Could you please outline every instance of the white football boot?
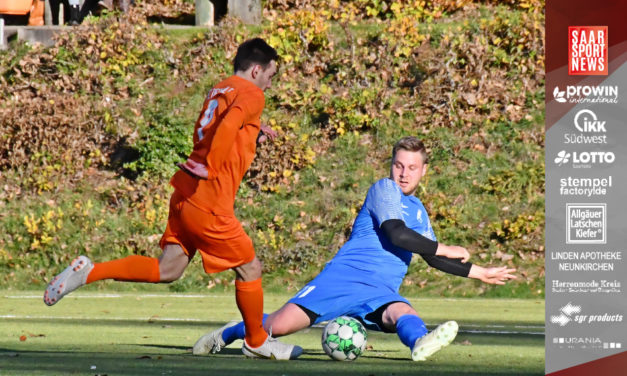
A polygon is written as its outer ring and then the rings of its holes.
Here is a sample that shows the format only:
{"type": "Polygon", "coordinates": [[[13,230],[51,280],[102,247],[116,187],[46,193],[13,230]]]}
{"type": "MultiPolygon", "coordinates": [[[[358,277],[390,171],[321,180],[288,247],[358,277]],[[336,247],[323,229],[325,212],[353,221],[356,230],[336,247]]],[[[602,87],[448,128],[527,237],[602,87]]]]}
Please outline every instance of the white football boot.
{"type": "Polygon", "coordinates": [[[458,331],[458,324],[454,321],[449,321],[440,325],[431,332],[416,340],[415,344],[411,351],[411,356],[413,361],[424,361],[424,360],[452,342],[456,336],[458,331]]]}
{"type": "Polygon", "coordinates": [[[295,359],[303,353],[303,349],[299,346],[283,343],[269,335],[265,341],[261,346],[254,348],[248,345],[244,339],[242,350],[245,356],[253,358],[258,358],[278,360],[290,360],[295,359]]]}
{"type": "Polygon", "coordinates": [[[231,321],[222,327],[202,336],[195,344],[192,351],[194,355],[206,355],[210,353],[213,354],[220,352],[223,348],[229,344],[225,343],[223,339],[222,334],[224,330],[237,324],[238,324],[238,321],[231,321]]]}
{"type": "Polygon", "coordinates": [[[44,294],[44,302],[49,306],[54,305],[66,295],[85,284],[88,275],[94,266],[90,259],[85,256],[79,256],[71,262],[71,264],[61,273],[54,278],[48,285],[44,294]]]}

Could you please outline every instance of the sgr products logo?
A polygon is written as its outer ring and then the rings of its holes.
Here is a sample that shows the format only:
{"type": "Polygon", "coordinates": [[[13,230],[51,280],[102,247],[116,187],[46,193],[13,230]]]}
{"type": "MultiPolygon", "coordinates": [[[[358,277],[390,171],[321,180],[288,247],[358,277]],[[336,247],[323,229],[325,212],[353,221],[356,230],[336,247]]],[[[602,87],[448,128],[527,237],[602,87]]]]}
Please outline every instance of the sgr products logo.
{"type": "Polygon", "coordinates": [[[608,26],[572,26],[568,28],[569,44],[569,57],[568,64],[569,70],[568,75],[608,75],[608,26]]]}
{"type": "Polygon", "coordinates": [[[606,85],[596,86],[587,86],[569,85],[562,91],[557,85],[553,91],[554,100],[560,103],[618,103],[618,86],[610,86],[606,85]]]}
{"type": "Polygon", "coordinates": [[[574,118],[574,128],[582,133],[568,133],[564,135],[566,145],[567,144],[607,144],[607,135],[603,134],[607,132],[606,127],[606,121],[601,121],[593,111],[587,109],[583,109],[578,111],[574,118]]]}
{"type": "Polygon", "coordinates": [[[559,315],[551,315],[550,320],[552,324],[556,324],[563,327],[572,322],[574,324],[600,324],[619,323],[623,321],[623,314],[619,313],[608,313],[582,314],[582,306],[573,304],[570,302],[560,308],[559,315]]]}
{"type": "Polygon", "coordinates": [[[615,154],[612,152],[599,151],[587,152],[574,152],[570,153],[562,149],[557,155],[554,160],[555,164],[562,166],[572,161],[572,168],[590,168],[594,165],[612,164],[615,160],[615,154]]]}
{"type": "Polygon", "coordinates": [[[560,315],[552,315],[550,319],[551,323],[556,324],[560,326],[565,326],[573,320],[571,315],[581,312],[581,306],[573,305],[569,302],[568,304],[560,308],[560,315]]]}

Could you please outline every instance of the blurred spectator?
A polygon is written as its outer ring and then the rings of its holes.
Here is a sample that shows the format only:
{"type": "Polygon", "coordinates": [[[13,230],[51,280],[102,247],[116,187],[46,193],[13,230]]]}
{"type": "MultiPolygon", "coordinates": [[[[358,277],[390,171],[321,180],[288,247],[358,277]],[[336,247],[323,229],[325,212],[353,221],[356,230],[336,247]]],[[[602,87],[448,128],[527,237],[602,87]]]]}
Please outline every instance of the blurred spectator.
{"type": "Polygon", "coordinates": [[[80,4],[79,0],[68,0],[69,8],[69,22],[67,22],[71,25],[76,25],[80,24],[81,20],[80,15],[80,4]]]}
{"type": "Polygon", "coordinates": [[[110,11],[114,10],[116,8],[114,3],[117,3],[117,7],[124,12],[128,11],[130,7],[134,2],[133,0],[100,0],[98,4],[110,11]]]}

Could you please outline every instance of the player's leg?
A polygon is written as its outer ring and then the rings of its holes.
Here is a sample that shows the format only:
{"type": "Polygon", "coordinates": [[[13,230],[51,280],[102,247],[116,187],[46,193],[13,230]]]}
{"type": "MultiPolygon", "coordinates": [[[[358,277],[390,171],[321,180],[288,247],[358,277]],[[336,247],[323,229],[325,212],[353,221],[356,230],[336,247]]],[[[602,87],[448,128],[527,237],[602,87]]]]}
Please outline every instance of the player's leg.
{"type": "Polygon", "coordinates": [[[157,258],[136,255],[130,256],[124,258],[101,263],[94,264],[94,269],[89,273],[86,283],[88,284],[97,281],[107,279],[113,279],[117,281],[130,282],[147,282],[152,283],[167,282],[171,282],[178,279],[182,274],[189,262],[189,258],[182,248],[179,244],[165,244],[161,257],[157,258]]]}
{"type": "Polygon", "coordinates": [[[264,343],[268,336],[263,327],[263,296],[262,281],[261,277],[262,273],[262,267],[260,262],[256,256],[252,261],[234,268],[237,275],[235,283],[236,289],[236,303],[242,315],[246,330],[245,341],[251,346],[256,348],[260,346],[264,343]]]}
{"type": "Polygon", "coordinates": [[[315,320],[311,312],[307,312],[304,308],[293,303],[288,302],[278,310],[268,315],[268,316],[264,321],[264,328],[274,336],[278,337],[288,335],[310,326],[315,320]]]}
{"type": "MultiPolygon", "coordinates": [[[[302,308],[292,303],[286,303],[282,308],[268,315],[264,314],[263,322],[263,326],[266,332],[271,333],[273,337],[278,337],[291,334],[312,325],[312,321],[310,317],[302,308]]],[[[243,321],[234,325],[223,329],[221,337],[226,346],[227,345],[238,339],[244,339],[245,335],[245,326],[243,321]]]]}
{"type": "Polygon", "coordinates": [[[381,318],[385,330],[391,332],[396,332],[402,343],[411,348],[412,348],[418,338],[422,337],[428,333],[428,331],[423,321],[413,307],[404,302],[394,302],[386,306],[381,318]]]}
{"type": "Polygon", "coordinates": [[[66,295],[82,286],[99,280],[110,279],[126,282],[145,282],[149,283],[172,282],[180,277],[189,262],[189,258],[184,252],[181,246],[177,244],[167,244],[164,249],[162,255],[159,259],[145,256],[134,255],[123,258],[101,263],[94,263],[85,256],[80,256],[71,262],[69,266],[52,280],[48,286],[44,295],[44,302],[48,305],[53,305],[66,295]]]}
{"type": "MultiPolygon", "coordinates": [[[[263,325],[266,331],[276,337],[290,334],[310,326],[313,322],[311,316],[306,313],[304,309],[292,303],[286,303],[283,307],[269,315],[264,314],[263,325]]],[[[216,353],[236,340],[244,340],[246,331],[244,321],[236,322],[232,321],[222,327],[203,336],[198,340],[194,346],[193,351],[194,355],[205,355],[211,353],[216,353]]]]}
{"type": "Polygon", "coordinates": [[[264,329],[263,324],[263,292],[261,280],[261,271],[262,267],[260,261],[255,257],[252,261],[243,265],[234,268],[237,274],[236,284],[236,301],[243,318],[245,329],[244,342],[242,351],[246,356],[282,360],[294,359],[302,354],[302,348],[298,346],[283,343],[268,335],[264,329]]]}
{"type": "Polygon", "coordinates": [[[191,258],[179,244],[165,244],[162,255],[158,258],[159,264],[159,280],[164,283],[176,281],[183,275],[183,273],[189,264],[191,258]]]}
{"type": "Polygon", "coordinates": [[[440,325],[429,334],[424,323],[415,310],[409,304],[402,302],[396,302],[389,305],[383,313],[382,318],[383,325],[388,329],[395,328],[401,342],[411,349],[411,356],[414,361],[422,361],[449,344],[453,341],[457,334],[458,326],[455,321],[450,321],[440,325]]]}
{"type": "Polygon", "coordinates": [[[188,256],[180,242],[181,234],[180,212],[184,202],[183,198],[175,193],[170,200],[170,211],[166,230],[161,240],[161,245],[163,252],[160,258],[135,255],[101,263],[94,263],[85,256],[80,256],[72,261],[70,265],[50,282],[44,294],[44,302],[48,305],[53,305],[66,295],[78,288],[86,284],[105,279],[111,279],[128,282],[146,282],[151,283],[170,282],[179,278],[188,264],[190,259],[193,255],[188,256]]]}

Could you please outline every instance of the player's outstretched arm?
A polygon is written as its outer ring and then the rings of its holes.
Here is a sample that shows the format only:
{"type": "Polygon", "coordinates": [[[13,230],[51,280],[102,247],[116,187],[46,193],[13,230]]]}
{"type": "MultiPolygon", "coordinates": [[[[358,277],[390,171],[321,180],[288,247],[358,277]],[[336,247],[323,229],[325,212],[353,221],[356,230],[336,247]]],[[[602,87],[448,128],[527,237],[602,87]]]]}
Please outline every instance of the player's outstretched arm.
{"type": "Polygon", "coordinates": [[[470,259],[470,254],[466,248],[459,246],[451,246],[440,243],[438,243],[438,247],[436,251],[435,255],[439,256],[443,256],[452,259],[461,259],[461,263],[465,263],[470,259]]]}
{"type": "Polygon", "coordinates": [[[503,285],[509,280],[518,278],[513,274],[516,270],[516,269],[504,267],[489,267],[487,268],[476,265],[472,265],[468,277],[478,279],[485,283],[492,284],[503,285]]]}

